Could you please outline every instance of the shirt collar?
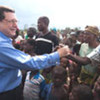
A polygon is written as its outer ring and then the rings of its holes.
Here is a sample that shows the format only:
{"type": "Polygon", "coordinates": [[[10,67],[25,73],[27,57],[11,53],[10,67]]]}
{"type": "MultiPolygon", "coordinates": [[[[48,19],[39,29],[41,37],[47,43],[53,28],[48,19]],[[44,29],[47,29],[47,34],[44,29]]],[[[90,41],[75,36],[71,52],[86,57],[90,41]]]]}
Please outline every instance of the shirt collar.
{"type": "Polygon", "coordinates": [[[3,40],[10,41],[11,43],[12,39],[8,37],[7,37],[4,33],[0,32],[0,36],[3,40]]]}

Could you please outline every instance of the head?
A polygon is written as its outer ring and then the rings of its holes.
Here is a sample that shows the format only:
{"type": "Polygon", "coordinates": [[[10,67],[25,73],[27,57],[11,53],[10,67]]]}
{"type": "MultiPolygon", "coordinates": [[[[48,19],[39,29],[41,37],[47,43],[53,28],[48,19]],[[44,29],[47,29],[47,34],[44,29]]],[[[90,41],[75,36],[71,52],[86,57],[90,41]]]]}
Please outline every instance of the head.
{"type": "Polygon", "coordinates": [[[20,50],[20,44],[18,43],[14,43],[13,45],[15,48],[20,50]]]}
{"type": "Polygon", "coordinates": [[[52,72],[52,80],[54,84],[54,87],[59,87],[63,85],[65,83],[66,83],[67,76],[67,72],[66,69],[60,66],[58,66],[54,68],[52,72]]]}
{"type": "Polygon", "coordinates": [[[77,31],[78,37],[78,41],[82,43],[84,43],[84,31],[77,31]]]}
{"type": "Polygon", "coordinates": [[[79,85],[78,85],[74,87],[73,88],[69,96],[69,100],[93,100],[93,96],[92,89],[88,86],[81,84],[79,85]]]}
{"type": "Polygon", "coordinates": [[[86,26],[85,29],[84,33],[85,37],[85,42],[88,43],[94,42],[94,40],[96,40],[99,34],[99,29],[95,26],[86,26]]]}
{"type": "Polygon", "coordinates": [[[72,31],[70,34],[70,38],[72,38],[72,39],[76,44],[77,36],[76,32],[72,31]]]}
{"type": "Polygon", "coordinates": [[[34,53],[35,47],[35,40],[31,39],[27,39],[29,40],[26,40],[26,44],[24,46],[24,51],[27,53],[34,53]]]}
{"type": "Polygon", "coordinates": [[[30,27],[27,32],[27,34],[29,38],[33,38],[33,36],[37,34],[36,29],[34,27],[30,27]]]}
{"type": "Polygon", "coordinates": [[[7,37],[11,37],[11,38],[16,35],[17,25],[17,21],[18,23],[17,19],[15,15],[15,11],[13,9],[6,6],[0,6],[0,32],[1,32],[7,36],[7,37]]]}
{"type": "Polygon", "coordinates": [[[60,60],[60,66],[61,66],[66,69],[68,66],[69,68],[69,62],[67,58],[66,57],[62,57],[60,60]]]}
{"type": "Polygon", "coordinates": [[[68,91],[63,87],[58,88],[60,89],[56,88],[52,88],[51,93],[48,100],[69,100],[68,97],[68,91]]]}
{"type": "Polygon", "coordinates": [[[94,85],[93,91],[100,96],[100,75],[94,85]]]}
{"type": "Polygon", "coordinates": [[[69,72],[69,76],[73,85],[77,84],[77,79],[79,75],[81,69],[82,68],[76,65],[78,64],[74,62],[70,62],[69,72]]]}
{"type": "Polygon", "coordinates": [[[63,42],[64,44],[69,46],[70,49],[72,49],[75,44],[75,40],[74,42],[72,38],[67,38],[69,39],[66,38],[63,42]]]}
{"type": "Polygon", "coordinates": [[[48,17],[44,16],[43,16],[39,18],[38,21],[38,29],[39,31],[44,32],[48,30],[49,21],[48,17]]]}
{"type": "Polygon", "coordinates": [[[51,31],[52,33],[56,34],[57,33],[57,29],[56,28],[52,28],[51,31]]]}

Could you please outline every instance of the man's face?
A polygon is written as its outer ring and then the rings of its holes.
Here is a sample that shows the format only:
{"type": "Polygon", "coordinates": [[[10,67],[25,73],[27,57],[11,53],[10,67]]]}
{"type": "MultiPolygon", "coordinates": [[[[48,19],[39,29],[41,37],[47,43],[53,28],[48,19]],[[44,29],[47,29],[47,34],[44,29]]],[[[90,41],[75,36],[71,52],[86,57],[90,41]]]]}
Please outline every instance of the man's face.
{"type": "Polygon", "coordinates": [[[40,31],[44,31],[47,27],[47,26],[42,19],[39,19],[38,22],[38,30],[40,31]]]}
{"type": "Polygon", "coordinates": [[[4,14],[5,18],[1,21],[0,22],[0,31],[4,33],[6,36],[11,37],[15,36],[17,28],[17,19],[14,13],[10,12],[4,12],[4,14]]]}
{"type": "Polygon", "coordinates": [[[84,37],[85,35],[84,39],[85,37],[85,42],[88,43],[92,43],[90,42],[94,40],[94,34],[89,32],[84,32],[84,37]]]}

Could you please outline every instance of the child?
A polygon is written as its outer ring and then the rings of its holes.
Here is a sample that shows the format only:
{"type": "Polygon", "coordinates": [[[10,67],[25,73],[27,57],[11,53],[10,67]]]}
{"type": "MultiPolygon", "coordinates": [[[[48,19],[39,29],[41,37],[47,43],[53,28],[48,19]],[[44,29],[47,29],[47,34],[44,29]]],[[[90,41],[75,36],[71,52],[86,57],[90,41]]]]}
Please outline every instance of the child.
{"type": "MultiPolygon", "coordinates": [[[[35,54],[34,52],[35,48],[35,40],[31,39],[27,39],[29,40],[25,40],[21,41],[20,47],[22,47],[20,49],[24,52],[31,55],[32,56],[36,55],[35,54]]],[[[22,78],[23,76],[22,81],[22,89],[24,86],[24,84],[26,76],[27,71],[26,70],[22,70],[22,78]]]]}
{"type": "Polygon", "coordinates": [[[61,66],[57,67],[55,67],[52,72],[52,83],[45,86],[45,87],[41,94],[41,98],[44,100],[68,100],[68,91],[65,87],[67,74],[66,69],[65,69],[61,66]]]}
{"type": "MultiPolygon", "coordinates": [[[[40,93],[44,87],[45,86],[45,82],[44,77],[40,74],[39,70],[35,70],[33,71],[28,71],[26,74],[24,71],[23,78],[23,82],[24,88],[23,92],[24,100],[40,100],[40,93]],[[26,81],[25,79],[26,77],[26,81]],[[25,84],[24,82],[25,80],[25,84]]],[[[36,55],[35,54],[34,52],[35,46],[35,41],[33,39],[29,39],[24,42],[26,42],[24,46],[23,47],[23,51],[31,55],[32,56],[36,55]]]]}
{"type": "Polygon", "coordinates": [[[53,65],[52,67],[44,69],[43,70],[41,73],[45,79],[47,85],[48,84],[52,82],[51,76],[51,73],[54,67],[53,65]]]}
{"type": "Polygon", "coordinates": [[[45,82],[44,77],[40,74],[38,70],[33,71],[31,72],[32,71],[27,72],[27,74],[25,82],[23,94],[24,98],[24,100],[40,100],[40,93],[44,87],[45,86],[45,82]]]}
{"type": "Polygon", "coordinates": [[[69,96],[69,100],[94,100],[93,97],[92,89],[88,86],[87,85],[79,84],[81,85],[74,86],[69,96]]]}

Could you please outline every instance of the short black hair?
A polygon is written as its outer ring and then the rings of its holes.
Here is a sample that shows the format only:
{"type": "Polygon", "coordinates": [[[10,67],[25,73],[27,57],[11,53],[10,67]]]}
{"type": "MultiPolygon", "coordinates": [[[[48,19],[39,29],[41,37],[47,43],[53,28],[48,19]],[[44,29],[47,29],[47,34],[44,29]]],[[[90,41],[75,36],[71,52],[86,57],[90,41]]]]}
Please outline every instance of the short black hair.
{"type": "Polygon", "coordinates": [[[28,43],[33,46],[35,46],[35,40],[33,39],[28,39],[27,42],[28,43]]]}
{"type": "Polygon", "coordinates": [[[66,69],[61,66],[58,66],[54,67],[54,68],[52,72],[52,74],[53,76],[56,72],[57,74],[60,73],[64,76],[67,77],[67,73],[66,69]]]}
{"type": "Polygon", "coordinates": [[[31,31],[31,32],[36,34],[37,32],[36,28],[32,27],[29,27],[27,31],[31,31]]]}
{"type": "Polygon", "coordinates": [[[38,19],[41,20],[39,19],[43,20],[43,21],[48,27],[50,20],[49,22],[49,18],[45,16],[43,16],[38,19]]]}
{"type": "Polygon", "coordinates": [[[82,84],[80,84],[78,85],[74,87],[73,86],[72,93],[73,94],[77,94],[75,96],[79,97],[78,98],[78,100],[93,100],[93,95],[92,90],[89,86],[82,84]]]}

